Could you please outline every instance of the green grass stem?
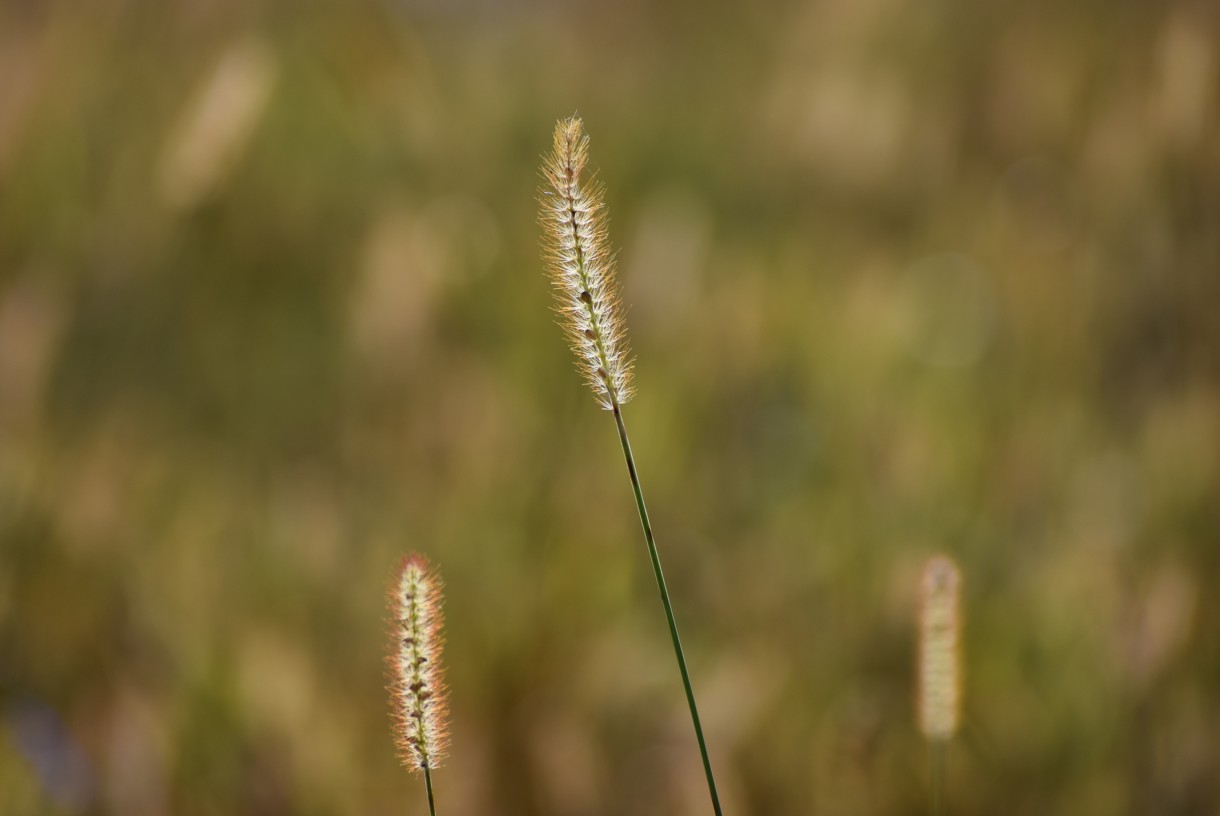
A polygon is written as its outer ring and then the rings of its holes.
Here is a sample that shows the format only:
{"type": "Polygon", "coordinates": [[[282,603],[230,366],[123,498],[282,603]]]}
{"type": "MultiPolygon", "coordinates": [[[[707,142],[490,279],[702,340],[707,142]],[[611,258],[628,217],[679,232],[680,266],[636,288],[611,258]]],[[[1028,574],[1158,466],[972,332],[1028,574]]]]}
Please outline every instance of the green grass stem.
{"type": "Polygon", "coordinates": [[[673,646],[680,671],[694,729],[701,755],[710,795],[716,816],[723,816],[712,768],[690,678],[669,594],[661,565],[628,436],[622,416],[621,408],[616,402],[612,408],[633,488],[636,502],[654,574],[666,615],[673,646]]]}
{"type": "Polygon", "coordinates": [[[931,782],[932,816],[943,816],[946,778],[947,750],[947,740],[933,740],[929,745],[929,762],[931,782]]]}
{"type": "Polygon", "coordinates": [[[425,765],[424,768],[425,782],[430,816],[436,816],[432,783],[429,766],[425,765]]]}

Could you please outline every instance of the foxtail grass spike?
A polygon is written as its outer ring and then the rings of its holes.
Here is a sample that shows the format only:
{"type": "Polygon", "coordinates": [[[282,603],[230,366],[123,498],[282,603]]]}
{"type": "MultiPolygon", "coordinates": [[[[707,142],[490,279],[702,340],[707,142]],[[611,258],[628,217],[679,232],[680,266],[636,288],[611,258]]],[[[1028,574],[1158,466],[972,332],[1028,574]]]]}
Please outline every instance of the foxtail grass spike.
{"type": "Polygon", "coordinates": [[[933,741],[947,741],[952,737],[958,726],[960,692],[960,663],[959,656],[961,623],[959,606],[960,574],[954,560],[942,554],[929,559],[923,570],[919,646],[919,688],[918,705],[921,730],[927,739],[933,741]]]}
{"type": "Polygon", "coordinates": [[[607,248],[606,219],[600,184],[581,179],[588,160],[588,141],[579,118],[574,116],[555,125],[553,152],[543,160],[542,173],[547,186],[540,192],[540,219],[544,234],[544,255],[556,293],[560,320],[581,370],[602,407],[613,412],[653,572],[664,609],[715,814],[722,815],[712,767],[675,618],[622,413],[622,405],[632,397],[631,365],[612,255],[607,248]]]}
{"type": "Polygon", "coordinates": [[[632,396],[631,368],[614,259],[607,246],[607,228],[602,186],[596,181],[582,178],[588,159],[588,138],[583,132],[582,121],[574,116],[556,123],[552,153],[545,159],[541,171],[547,186],[540,193],[540,221],[545,235],[544,254],[556,296],[559,319],[582,372],[602,407],[608,411],[627,402],[632,396]]]}
{"type": "Polygon", "coordinates": [[[387,660],[390,676],[391,715],[396,746],[403,765],[409,769],[424,774],[430,813],[435,816],[431,774],[445,756],[447,748],[447,720],[446,689],[440,660],[442,647],[441,581],[424,556],[414,553],[402,558],[396,580],[391,589],[392,644],[387,660]]]}
{"type": "Polygon", "coordinates": [[[960,599],[960,573],[952,558],[938,554],[925,563],[921,580],[921,604],[919,624],[918,707],[920,728],[928,742],[932,813],[936,816],[943,814],[947,771],[948,744],[958,727],[961,683],[960,652],[961,626],[960,599]]]}

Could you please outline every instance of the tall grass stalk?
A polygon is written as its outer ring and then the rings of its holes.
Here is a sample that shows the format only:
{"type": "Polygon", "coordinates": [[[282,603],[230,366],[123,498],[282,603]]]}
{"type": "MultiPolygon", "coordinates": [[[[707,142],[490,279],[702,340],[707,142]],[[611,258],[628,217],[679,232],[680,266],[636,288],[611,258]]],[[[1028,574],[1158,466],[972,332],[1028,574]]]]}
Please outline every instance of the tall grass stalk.
{"type": "Polygon", "coordinates": [[[632,395],[631,364],[613,258],[608,246],[602,189],[596,181],[583,182],[581,176],[588,159],[588,142],[580,118],[574,117],[556,123],[552,153],[545,159],[542,170],[547,186],[540,194],[540,219],[545,235],[544,253],[556,294],[560,322],[578,360],[578,366],[602,407],[613,413],[631,482],[650,560],[665,613],[707,781],[715,816],[723,815],[686,660],[621,408],[632,395]]]}

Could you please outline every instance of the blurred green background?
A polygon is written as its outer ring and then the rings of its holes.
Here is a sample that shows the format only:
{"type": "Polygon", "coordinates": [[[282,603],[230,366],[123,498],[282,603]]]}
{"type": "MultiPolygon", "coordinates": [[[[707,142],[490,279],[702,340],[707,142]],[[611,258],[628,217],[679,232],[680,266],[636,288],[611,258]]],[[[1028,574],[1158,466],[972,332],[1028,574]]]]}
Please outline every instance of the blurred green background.
{"type": "Polygon", "coordinates": [[[405,550],[425,551],[445,575],[453,752],[435,780],[443,814],[707,814],[711,809],[612,423],[582,385],[552,317],[535,220],[538,165],[557,117],[581,113],[606,186],[640,393],[626,410],[728,814],[922,814],[928,808],[927,760],[912,713],[914,605],[922,560],[945,550],[964,570],[967,662],[963,729],[950,754],[949,812],[967,814],[1214,814],[1220,811],[1220,44],[1219,8],[1211,2],[905,0],[529,2],[450,0],[292,4],[113,0],[68,4],[12,0],[0,5],[0,814],[393,814],[426,812],[422,783],[395,765],[383,691],[384,589],[405,550]]]}

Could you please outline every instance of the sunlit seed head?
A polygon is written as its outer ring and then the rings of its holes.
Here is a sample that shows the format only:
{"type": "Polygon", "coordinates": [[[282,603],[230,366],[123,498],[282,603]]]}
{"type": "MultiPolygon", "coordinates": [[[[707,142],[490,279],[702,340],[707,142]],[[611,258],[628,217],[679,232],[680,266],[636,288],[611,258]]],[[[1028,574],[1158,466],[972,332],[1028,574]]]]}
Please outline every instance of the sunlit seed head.
{"type": "Polygon", "coordinates": [[[632,397],[631,366],[614,260],[607,247],[608,242],[602,188],[595,182],[581,179],[588,160],[588,142],[580,118],[572,117],[556,123],[552,153],[545,158],[541,170],[546,184],[539,197],[540,220],[544,235],[544,258],[555,290],[559,319],[581,370],[601,405],[609,411],[632,397]]]}

